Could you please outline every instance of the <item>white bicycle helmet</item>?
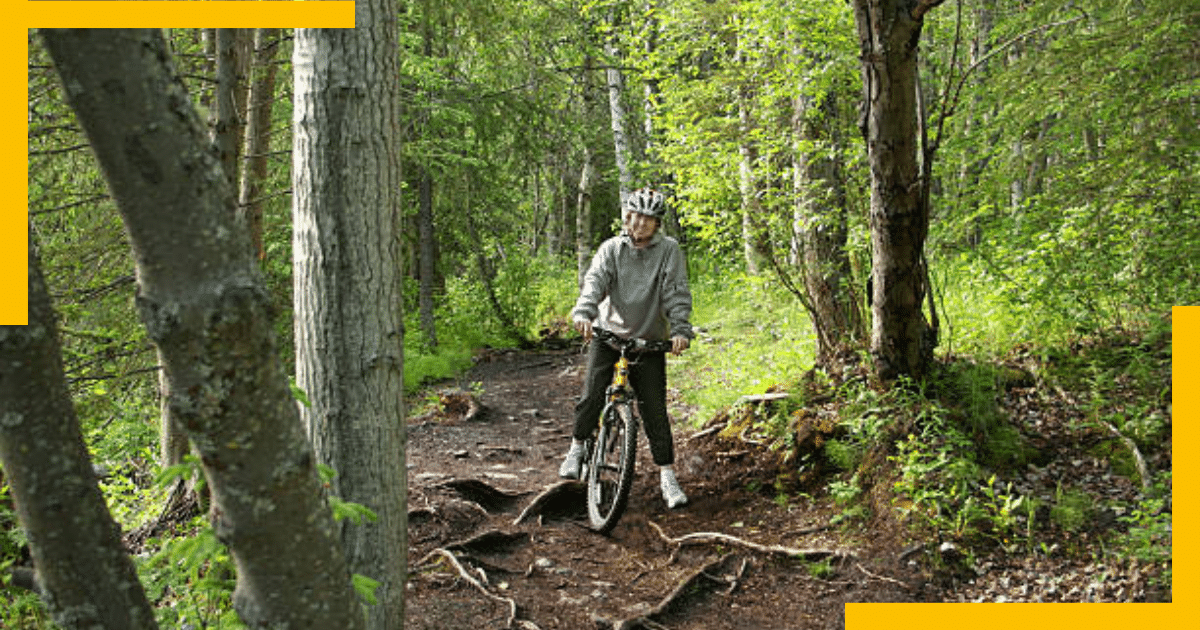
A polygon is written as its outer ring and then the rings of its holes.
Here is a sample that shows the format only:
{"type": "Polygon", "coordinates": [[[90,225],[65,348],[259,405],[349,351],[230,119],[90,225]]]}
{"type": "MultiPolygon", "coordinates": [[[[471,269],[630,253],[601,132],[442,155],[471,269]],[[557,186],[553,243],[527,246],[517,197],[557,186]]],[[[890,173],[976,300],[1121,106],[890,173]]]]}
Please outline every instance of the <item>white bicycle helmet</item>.
{"type": "Polygon", "coordinates": [[[642,188],[630,193],[625,202],[624,207],[625,212],[635,212],[661,220],[666,210],[665,198],[661,193],[649,188],[642,188]]]}

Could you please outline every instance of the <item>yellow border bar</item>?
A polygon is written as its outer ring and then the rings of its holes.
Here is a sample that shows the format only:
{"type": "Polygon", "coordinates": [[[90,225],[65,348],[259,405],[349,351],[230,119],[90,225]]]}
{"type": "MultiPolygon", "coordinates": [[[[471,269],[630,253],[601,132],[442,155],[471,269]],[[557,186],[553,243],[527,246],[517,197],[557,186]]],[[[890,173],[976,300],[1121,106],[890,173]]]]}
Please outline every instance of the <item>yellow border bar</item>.
{"type": "Polygon", "coordinates": [[[64,28],[99,27],[103,28],[218,27],[228,28],[241,27],[308,28],[322,27],[354,28],[354,1],[300,1],[272,0],[255,2],[209,1],[144,2],[138,1],[86,1],[82,2],[24,1],[25,26],[31,28],[49,27],[64,28]]]}
{"type": "Polygon", "coordinates": [[[1200,334],[1200,306],[1177,306],[1172,309],[1173,337],[1172,372],[1172,445],[1182,447],[1181,457],[1173,462],[1172,486],[1173,500],[1172,528],[1173,532],[1172,603],[1090,604],[966,604],[950,603],[928,604],[846,604],[847,630],[885,628],[889,630],[1012,630],[1016,628],[1086,628],[1090,630],[1128,630],[1132,628],[1180,628],[1195,624],[1200,615],[1197,605],[1196,554],[1194,540],[1196,528],[1196,481],[1197,460],[1192,458],[1200,433],[1200,334]]]}
{"type": "MultiPolygon", "coordinates": [[[[8,4],[10,25],[0,29],[0,81],[9,86],[27,86],[28,29],[48,27],[62,28],[263,27],[286,28],[354,28],[354,1],[295,1],[279,0],[258,2],[202,1],[183,2],[93,1],[78,2],[40,1],[12,2],[8,4]]],[[[20,166],[28,166],[26,99],[4,98],[0,111],[0,145],[10,149],[0,154],[4,156],[2,188],[8,200],[0,206],[0,325],[23,325],[27,323],[27,275],[28,177],[20,174],[20,166]]]]}
{"type": "MultiPolygon", "coordinates": [[[[0,186],[8,200],[0,205],[0,325],[26,325],[28,316],[27,301],[27,238],[28,232],[27,209],[27,175],[23,175],[20,168],[27,167],[27,99],[9,97],[0,101],[0,147],[7,146],[9,150],[0,152],[2,162],[0,186]]],[[[10,91],[17,93],[27,92],[28,75],[27,29],[9,26],[0,33],[0,85],[23,86],[10,91]]]]}

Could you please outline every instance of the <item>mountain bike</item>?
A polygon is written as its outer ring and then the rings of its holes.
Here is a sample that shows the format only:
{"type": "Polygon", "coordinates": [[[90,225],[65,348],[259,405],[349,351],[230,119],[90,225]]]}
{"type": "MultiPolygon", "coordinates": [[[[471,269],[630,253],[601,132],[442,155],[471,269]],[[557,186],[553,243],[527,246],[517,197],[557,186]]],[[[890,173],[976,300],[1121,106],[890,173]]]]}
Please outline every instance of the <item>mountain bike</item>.
{"type": "Polygon", "coordinates": [[[612,382],[606,390],[606,401],[597,430],[585,444],[585,462],[582,477],[586,482],[588,514],[593,529],[605,535],[614,528],[626,508],[633,481],[637,446],[637,436],[640,420],[634,404],[637,396],[629,382],[629,355],[641,351],[670,351],[672,344],[668,341],[650,341],[639,339],[624,339],[602,328],[593,328],[593,334],[599,341],[606,342],[621,353],[615,365],[612,382]]]}

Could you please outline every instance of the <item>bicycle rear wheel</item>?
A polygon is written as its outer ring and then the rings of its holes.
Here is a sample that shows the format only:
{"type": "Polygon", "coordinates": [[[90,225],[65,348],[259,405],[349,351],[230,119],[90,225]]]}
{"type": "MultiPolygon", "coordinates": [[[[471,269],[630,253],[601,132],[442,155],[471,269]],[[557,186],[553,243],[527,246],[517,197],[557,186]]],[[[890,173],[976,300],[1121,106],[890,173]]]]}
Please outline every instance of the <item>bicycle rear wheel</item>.
{"type": "Polygon", "coordinates": [[[610,405],[606,407],[591,456],[588,474],[588,512],[592,527],[598,533],[608,533],[613,529],[626,507],[633,480],[637,441],[637,427],[630,402],[610,405]]]}

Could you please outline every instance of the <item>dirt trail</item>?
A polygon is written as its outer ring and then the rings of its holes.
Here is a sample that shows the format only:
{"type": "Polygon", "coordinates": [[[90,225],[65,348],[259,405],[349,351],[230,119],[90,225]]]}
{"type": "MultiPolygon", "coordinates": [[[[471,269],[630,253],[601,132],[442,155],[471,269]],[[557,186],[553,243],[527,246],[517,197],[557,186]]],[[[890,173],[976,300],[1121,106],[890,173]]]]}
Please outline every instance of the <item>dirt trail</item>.
{"type": "Polygon", "coordinates": [[[751,492],[757,472],[745,454],[716,452],[682,428],[682,410],[671,409],[676,424],[677,470],[692,503],[683,509],[668,511],[662,500],[644,436],[640,438],[638,476],[628,510],[611,536],[600,536],[586,529],[581,497],[566,485],[562,499],[520,524],[514,522],[535,496],[557,483],[557,465],[570,440],[571,412],[581,383],[582,358],[577,349],[531,353],[497,352],[485,355],[462,381],[462,388],[476,393],[483,408],[469,421],[458,418],[464,411],[413,417],[408,430],[410,579],[406,623],[407,628],[512,628],[564,629],[667,627],[676,630],[842,628],[844,602],[940,600],[911,568],[897,537],[874,532],[870,540],[840,540],[838,531],[825,527],[831,514],[816,505],[777,505],[767,493],[751,492]],[[674,545],[666,540],[695,532],[722,533],[761,545],[839,550],[854,554],[830,561],[831,571],[817,577],[811,562],[730,544],[674,545]]]}

